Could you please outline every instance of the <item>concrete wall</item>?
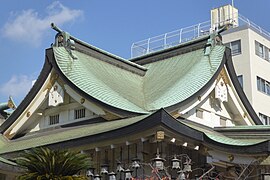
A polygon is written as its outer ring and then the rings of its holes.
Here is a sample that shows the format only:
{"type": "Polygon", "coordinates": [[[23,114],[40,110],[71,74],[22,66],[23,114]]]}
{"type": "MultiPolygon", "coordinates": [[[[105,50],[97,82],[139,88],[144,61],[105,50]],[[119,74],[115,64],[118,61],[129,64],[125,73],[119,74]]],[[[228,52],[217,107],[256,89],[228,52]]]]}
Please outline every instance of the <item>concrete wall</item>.
{"type": "Polygon", "coordinates": [[[233,56],[233,61],[237,75],[243,75],[243,87],[244,91],[257,114],[261,113],[266,115],[270,117],[270,96],[264,93],[257,90],[257,76],[258,76],[270,82],[270,62],[256,55],[255,44],[255,40],[267,47],[270,48],[270,40],[264,37],[258,33],[249,28],[241,28],[237,29],[230,30],[222,35],[224,44],[230,42],[241,39],[241,47],[242,53],[238,55],[233,56]]]}

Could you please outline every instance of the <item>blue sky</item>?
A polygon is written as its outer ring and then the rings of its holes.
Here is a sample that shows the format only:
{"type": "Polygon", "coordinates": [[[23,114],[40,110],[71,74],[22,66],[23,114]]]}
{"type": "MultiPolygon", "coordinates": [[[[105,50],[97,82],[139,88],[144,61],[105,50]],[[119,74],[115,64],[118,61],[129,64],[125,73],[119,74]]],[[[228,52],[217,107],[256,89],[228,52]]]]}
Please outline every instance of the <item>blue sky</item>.
{"type": "MultiPolygon", "coordinates": [[[[37,0],[8,0],[0,6],[0,54],[1,67],[0,72],[0,102],[6,102],[10,94],[18,104],[24,97],[31,87],[31,82],[37,78],[44,62],[44,57],[45,49],[49,47],[54,40],[55,31],[50,28],[50,23],[54,22],[62,29],[82,40],[119,56],[126,58],[130,58],[130,48],[132,43],[140,40],[209,20],[210,20],[210,10],[216,7],[231,3],[231,0],[171,0],[167,1],[163,0],[138,0],[134,1],[120,0],[109,1],[101,0],[97,1],[89,0],[75,0],[53,1],[49,0],[45,1],[37,0]]],[[[269,21],[270,13],[269,9],[270,5],[270,0],[234,0],[234,5],[238,8],[240,13],[265,29],[270,33],[270,25],[269,21]]]]}

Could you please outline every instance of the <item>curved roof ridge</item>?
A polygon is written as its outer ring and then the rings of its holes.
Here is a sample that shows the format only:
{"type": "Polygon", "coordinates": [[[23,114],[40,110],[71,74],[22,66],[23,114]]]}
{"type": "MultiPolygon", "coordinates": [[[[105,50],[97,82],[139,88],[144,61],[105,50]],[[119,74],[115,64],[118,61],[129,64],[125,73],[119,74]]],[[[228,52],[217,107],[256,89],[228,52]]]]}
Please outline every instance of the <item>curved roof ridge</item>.
{"type": "MultiPolygon", "coordinates": [[[[103,61],[89,53],[77,51],[72,51],[78,59],[72,59],[68,51],[63,47],[53,47],[56,64],[69,81],[85,93],[90,97],[115,108],[129,112],[144,113],[162,108],[166,108],[177,104],[188,99],[205,86],[206,86],[220,68],[223,59],[225,47],[217,45],[212,47],[209,55],[205,55],[205,51],[206,41],[200,42],[200,46],[186,52],[181,49],[177,49],[182,53],[174,52],[169,56],[162,56],[163,60],[154,61],[144,65],[148,69],[143,76],[131,71],[103,61]]],[[[192,48],[186,45],[185,49],[192,48]]],[[[193,43],[189,44],[193,47],[193,43]]]]}
{"type": "Polygon", "coordinates": [[[101,49],[95,46],[85,42],[76,38],[72,36],[70,36],[70,38],[77,42],[82,44],[83,45],[93,49],[97,51],[99,51],[99,52],[112,57],[115,59],[130,65],[134,67],[138,68],[145,71],[147,70],[147,68],[136,63],[130,61],[121,57],[111,53],[107,51],[101,49]]]}
{"type": "Polygon", "coordinates": [[[111,53],[107,51],[101,49],[95,46],[90,44],[75,37],[64,31],[59,28],[53,23],[51,23],[51,28],[58,32],[58,34],[56,34],[56,36],[61,33],[62,34],[68,34],[69,38],[80,44],[84,46],[92,49],[106,55],[111,57],[114,58],[114,59],[124,63],[145,71],[148,69],[136,63],[130,61],[117,55],[111,53]]]}
{"type": "Polygon", "coordinates": [[[0,127],[0,133],[4,133],[16,120],[27,107],[38,93],[43,84],[46,80],[48,76],[52,69],[52,65],[49,59],[48,54],[50,54],[49,49],[46,49],[46,52],[45,61],[43,65],[42,69],[37,79],[34,84],[29,91],[22,101],[16,109],[9,117],[8,119],[3,122],[0,127]]]}
{"type": "Polygon", "coordinates": [[[147,93],[146,95],[148,108],[151,110],[162,108],[170,107],[187,100],[206,86],[208,86],[213,77],[218,73],[222,64],[225,47],[223,46],[215,46],[211,52],[210,56],[204,56],[204,49],[201,49],[173,57],[166,59],[168,60],[154,62],[146,65],[149,69],[145,76],[147,83],[145,88],[147,93]],[[158,89],[158,91],[153,93],[151,90],[158,89]],[[210,57],[210,64],[208,57],[210,57]]]}
{"type": "Polygon", "coordinates": [[[77,59],[73,61],[68,53],[64,47],[53,47],[54,54],[56,65],[66,78],[73,84],[89,96],[109,105],[126,111],[138,113],[143,114],[148,112],[138,105],[139,103],[135,103],[136,99],[132,98],[127,98],[133,89],[133,97],[140,96],[140,86],[136,86],[139,82],[141,76],[117,67],[115,66],[111,66],[104,62],[92,57],[79,52],[76,52],[77,59]],[[127,90],[123,90],[123,88],[127,88],[127,90]],[[133,102],[130,100],[134,100],[133,102]]]}

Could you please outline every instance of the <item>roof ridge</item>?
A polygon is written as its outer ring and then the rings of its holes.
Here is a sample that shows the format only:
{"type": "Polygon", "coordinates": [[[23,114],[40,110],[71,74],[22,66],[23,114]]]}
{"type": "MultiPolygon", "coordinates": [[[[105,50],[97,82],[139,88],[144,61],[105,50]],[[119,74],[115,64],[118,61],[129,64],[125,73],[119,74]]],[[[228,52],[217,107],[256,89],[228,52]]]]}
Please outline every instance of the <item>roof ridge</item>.
{"type": "Polygon", "coordinates": [[[129,65],[137,68],[146,72],[147,68],[136,63],[132,62],[127,59],[125,59],[117,55],[111,53],[107,51],[101,49],[97,47],[79,39],[73,36],[57,27],[54,23],[51,23],[51,27],[58,32],[55,37],[56,39],[59,34],[62,34],[63,36],[68,35],[69,38],[74,41],[77,42],[82,45],[86,47],[90,48],[103,54],[111,57],[114,58],[114,59],[129,65]]]}
{"type": "Polygon", "coordinates": [[[70,36],[70,38],[77,42],[82,44],[83,45],[93,49],[100,52],[104,54],[112,57],[117,60],[125,63],[138,68],[142,70],[147,70],[147,68],[138,64],[134,62],[132,62],[127,59],[125,59],[121,57],[116,55],[104,50],[99,48],[95,46],[85,42],[79,39],[72,36],[70,36]]]}

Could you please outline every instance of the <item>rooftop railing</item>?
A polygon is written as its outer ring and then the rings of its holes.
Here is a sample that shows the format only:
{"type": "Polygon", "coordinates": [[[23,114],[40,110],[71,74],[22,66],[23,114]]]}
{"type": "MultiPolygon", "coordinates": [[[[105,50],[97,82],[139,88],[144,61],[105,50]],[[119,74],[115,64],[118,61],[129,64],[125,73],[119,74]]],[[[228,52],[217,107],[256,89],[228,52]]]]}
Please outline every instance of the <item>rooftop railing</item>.
{"type": "MultiPolygon", "coordinates": [[[[207,21],[198,24],[187,27],[177,30],[160,35],[153,37],[140,41],[133,43],[131,47],[131,57],[133,58],[137,57],[154,52],[172,47],[195,39],[200,37],[204,35],[209,35],[211,31],[211,21],[207,21]]],[[[237,15],[238,19],[238,25],[236,26],[231,26],[234,27],[232,28],[241,26],[246,25],[261,34],[264,35],[270,39],[270,33],[243,16],[239,14],[237,15]]],[[[231,21],[231,19],[229,19],[225,21],[231,21]]],[[[223,22],[218,22],[221,23],[223,22]]]]}
{"type": "Polygon", "coordinates": [[[258,25],[251,21],[247,18],[240,14],[238,16],[239,22],[239,26],[247,25],[253,29],[254,30],[256,30],[263,35],[264,35],[268,38],[270,38],[270,32],[269,32],[266,30],[262,28],[258,25]]]}

